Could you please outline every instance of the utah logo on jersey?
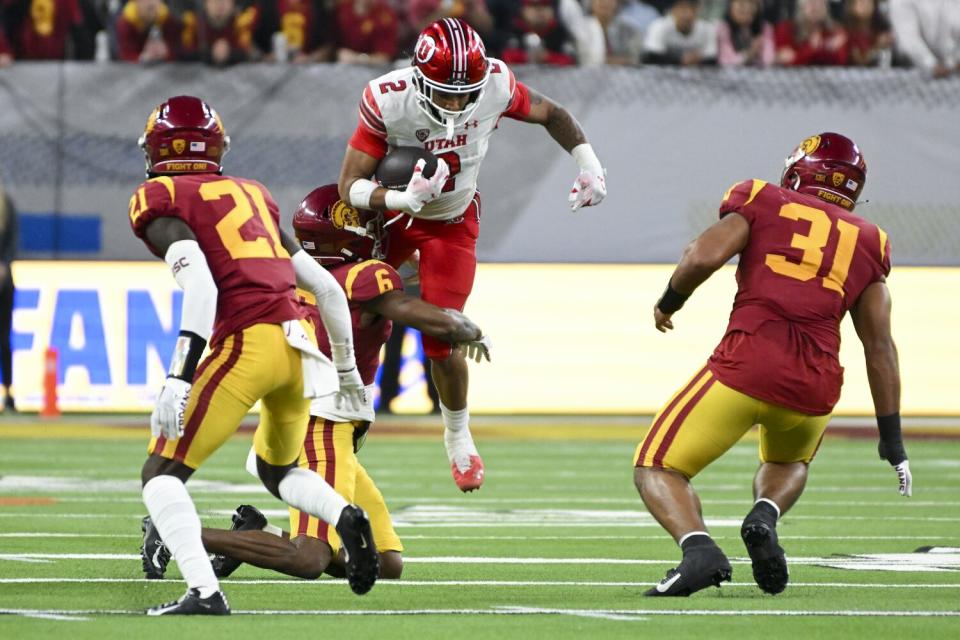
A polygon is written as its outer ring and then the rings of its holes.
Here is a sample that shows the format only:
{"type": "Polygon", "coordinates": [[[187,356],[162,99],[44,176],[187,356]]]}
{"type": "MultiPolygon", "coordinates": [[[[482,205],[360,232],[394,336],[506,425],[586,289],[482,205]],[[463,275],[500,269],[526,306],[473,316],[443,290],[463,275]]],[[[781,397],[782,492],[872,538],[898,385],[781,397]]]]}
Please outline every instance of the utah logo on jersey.
{"type": "Polygon", "coordinates": [[[420,142],[424,142],[429,136],[430,130],[425,128],[421,128],[416,130],[415,135],[420,142]]]}

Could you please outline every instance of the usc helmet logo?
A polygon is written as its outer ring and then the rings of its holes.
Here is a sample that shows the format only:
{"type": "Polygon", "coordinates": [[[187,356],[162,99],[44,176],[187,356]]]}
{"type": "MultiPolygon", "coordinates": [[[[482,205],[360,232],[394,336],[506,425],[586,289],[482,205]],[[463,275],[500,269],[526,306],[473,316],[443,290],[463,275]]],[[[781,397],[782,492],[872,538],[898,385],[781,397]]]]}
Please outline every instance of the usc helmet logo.
{"type": "Polygon", "coordinates": [[[331,210],[331,221],[335,228],[343,230],[346,227],[360,227],[360,219],[359,212],[354,208],[340,200],[334,204],[331,210]]]}
{"type": "Polygon", "coordinates": [[[182,139],[176,139],[172,141],[172,146],[175,153],[179,155],[183,153],[186,148],[186,141],[182,139]]]}
{"type": "Polygon", "coordinates": [[[821,136],[817,135],[808,138],[803,141],[800,146],[806,156],[815,152],[819,148],[821,140],[821,136]]]}
{"type": "Polygon", "coordinates": [[[843,184],[845,177],[843,173],[837,172],[832,173],[832,182],[835,187],[839,187],[843,184]]]}

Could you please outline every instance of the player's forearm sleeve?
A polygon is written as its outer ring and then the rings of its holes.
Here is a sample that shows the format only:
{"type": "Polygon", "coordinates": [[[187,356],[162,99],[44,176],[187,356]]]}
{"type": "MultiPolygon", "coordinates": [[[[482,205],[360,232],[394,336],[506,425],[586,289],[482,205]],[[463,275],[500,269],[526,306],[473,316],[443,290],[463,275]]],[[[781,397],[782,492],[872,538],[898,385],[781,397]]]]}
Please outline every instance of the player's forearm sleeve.
{"type": "Polygon", "coordinates": [[[218,290],[204,255],[196,240],[181,240],[171,244],[165,255],[165,260],[170,267],[177,282],[184,292],[180,324],[180,331],[189,331],[208,342],[213,329],[217,306],[218,290]]]}
{"type": "Polygon", "coordinates": [[[323,323],[332,343],[341,344],[352,343],[352,334],[350,312],[345,293],[331,274],[317,263],[309,254],[301,250],[292,255],[292,260],[299,286],[308,290],[315,296],[317,306],[323,323]]]}

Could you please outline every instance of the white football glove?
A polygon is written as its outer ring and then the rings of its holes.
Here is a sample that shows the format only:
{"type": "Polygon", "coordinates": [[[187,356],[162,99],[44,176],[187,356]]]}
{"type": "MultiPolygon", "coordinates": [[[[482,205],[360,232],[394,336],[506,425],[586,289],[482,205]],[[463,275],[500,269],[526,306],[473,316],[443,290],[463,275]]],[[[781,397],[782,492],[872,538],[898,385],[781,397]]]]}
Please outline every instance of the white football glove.
{"type": "Polygon", "coordinates": [[[446,182],[449,177],[449,167],[443,159],[438,159],[436,170],[430,178],[426,178],[422,175],[425,165],[425,161],[421,159],[416,164],[411,178],[405,191],[389,190],[386,195],[388,208],[392,210],[399,210],[414,214],[419,212],[423,206],[439,197],[446,182]]]}
{"type": "Polygon", "coordinates": [[[151,432],[154,439],[162,436],[170,440],[179,438],[182,434],[184,413],[188,401],[191,384],[179,378],[168,377],[157,399],[151,418],[151,432]]]}
{"type": "Polygon", "coordinates": [[[588,170],[581,170],[572,188],[568,198],[571,210],[575,212],[582,207],[594,206],[600,204],[607,194],[605,182],[605,177],[602,173],[598,173],[588,170]]]}
{"type": "Polygon", "coordinates": [[[338,370],[339,386],[339,390],[335,396],[335,405],[337,409],[346,409],[354,411],[359,411],[362,406],[366,404],[366,388],[356,367],[347,370],[338,370]]]}
{"type": "Polygon", "coordinates": [[[897,473],[899,484],[899,492],[901,496],[908,497],[912,496],[912,477],[909,466],[908,460],[905,460],[894,467],[897,473]]]}
{"type": "Polygon", "coordinates": [[[480,337],[474,340],[459,343],[455,346],[465,358],[473,360],[479,364],[485,358],[489,363],[491,359],[492,342],[489,337],[485,335],[481,335],[480,337]]]}

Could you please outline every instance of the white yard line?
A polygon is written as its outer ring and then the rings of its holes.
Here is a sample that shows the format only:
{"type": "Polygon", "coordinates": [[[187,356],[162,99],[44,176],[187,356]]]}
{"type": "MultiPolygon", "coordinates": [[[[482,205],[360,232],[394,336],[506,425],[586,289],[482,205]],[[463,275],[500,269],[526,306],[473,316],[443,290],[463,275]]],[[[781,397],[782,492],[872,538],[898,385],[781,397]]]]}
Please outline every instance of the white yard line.
{"type": "MultiPolygon", "coordinates": [[[[407,521],[413,519],[409,511],[396,510],[394,526],[398,528],[513,528],[520,526],[541,526],[546,524],[558,528],[635,527],[660,527],[646,512],[611,512],[605,515],[603,510],[590,511],[591,516],[577,523],[576,516],[553,513],[548,510],[516,510],[507,513],[470,509],[468,513],[458,515],[455,511],[423,515],[423,508],[416,512],[417,522],[407,521]],[[484,518],[496,516],[500,521],[494,523],[484,518]]],[[[791,514],[786,519],[792,520],[841,522],[864,521],[955,522],[960,522],[960,517],[946,516],[894,516],[879,514],[867,516],[807,515],[791,514]]],[[[143,513],[125,514],[17,512],[0,512],[0,518],[57,519],[142,519],[143,513]]],[[[713,527],[740,527],[744,514],[716,515],[707,518],[707,524],[713,527]]],[[[201,515],[205,517],[230,516],[234,511],[227,509],[201,510],[201,515]]],[[[278,509],[264,509],[263,513],[269,517],[287,517],[287,511],[278,509]]]]}
{"type": "MultiPolygon", "coordinates": [[[[675,565],[677,559],[602,558],[526,557],[448,556],[403,556],[404,563],[415,564],[519,565],[675,565]]],[[[788,557],[789,564],[796,565],[846,564],[871,560],[877,563],[888,562],[909,567],[915,559],[919,558],[930,564],[953,566],[960,562],[960,556],[952,551],[950,553],[930,554],[860,554],[856,556],[818,557],[788,557]]],[[[141,560],[140,554],[97,553],[0,553],[0,560],[18,561],[55,560],[114,560],[118,561],[141,560]]],[[[730,558],[731,564],[751,564],[749,558],[730,558]]]]}
{"type": "MultiPolygon", "coordinates": [[[[644,588],[652,586],[657,582],[617,581],[546,581],[476,580],[381,580],[376,584],[385,588],[409,586],[430,587],[575,587],[644,588]]],[[[791,582],[788,588],[832,588],[853,589],[857,588],[880,589],[960,589],[960,582],[927,584],[919,583],[906,584],[884,583],[805,582],[791,582]]],[[[93,584],[132,583],[163,586],[164,582],[142,578],[49,578],[0,578],[0,584],[93,584]]],[[[332,586],[337,587],[346,585],[346,581],[337,579],[305,580],[287,578],[283,579],[232,579],[220,580],[220,584],[236,586],[279,585],[302,588],[332,586]]],[[[735,588],[757,588],[754,582],[723,583],[722,589],[735,588]]]]}
{"type": "MultiPolygon", "coordinates": [[[[476,615],[561,615],[633,621],[646,616],[692,616],[749,617],[933,617],[960,617],[960,612],[927,610],[899,611],[871,610],[749,610],[671,609],[583,609],[516,607],[462,609],[454,608],[421,609],[327,610],[234,610],[232,614],[245,615],[330,616],[413,616],[476,615]]],[[[101,615],[144,615],[141,610],[98,610],[92,609],[70,610],[0,609],[0,614],[22,615],[32,617],[61,616],[74,619],[78,616],[101,615]]]]}
{"type": "MultiPolygon", "coordinates": [[[[406,497],[391,496],[392,505],[422,505],[441,506],[453,508],[480,505],[571,504],[598,505],[640,505],[640,497],[622,498],[593,498],[589,497],[543,498],[465,498],[456,502],[448,498],[406,497]]],[[[884,509],[900,509],[900,503],[891,500],[886,496],[878,496],[878,500],[801,500],[800,507],[850,507],[884,509]]],[[[91,497],[55,495],[56,503],[107,504],[142,504],[142,498],[113,496],[91,497]]],[[[241,493],[233,492],[217,496],[201,493],[193,496],[194,503],[200,504],[237,502],[239,496],[258,498],[265,501],[272,499],[265,489],[241,493]]],[[[946,500],[910,500],[910,507],[943,507],[947,508],[960,506],[960,501],[946,500]]],[[[745,508],[751,504],[749,499],[707,499],[706,502],[713,505],[741,505],[745,508]]]]}
{"type": "MultiPolygon", "coordinates": [[[[666,540],[666,533],[653,535],[617,535],[595,536],[585,535],[549,536],[477,535],[473,536],[453,535],[428,535],[414,534],[402,536],[404,540],[487,540],[522,541],[526,540],[539,541],[549,540],[578,542],[585,540],[666,540]]],[[[887,541],[908,540],[917,542],[924,541],[960,540],[960,535],[956,536],[843,536],[827,535],[819,536],[801,535],[797,536],[787,535],[780,535],[779,540],[854,540],[887,541]]],[[[134,539],[142,539],[142,534],[48,532],[47,532],[0,532],[0,538],[67,538],[134,539]]],[[[714,540],[739,540],[739,536],[715,536],[714,540]]]]}

